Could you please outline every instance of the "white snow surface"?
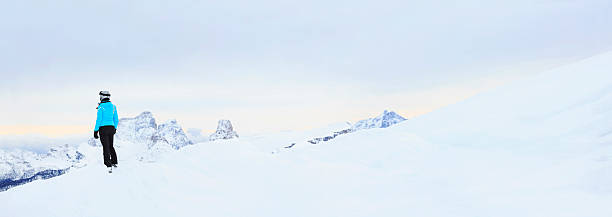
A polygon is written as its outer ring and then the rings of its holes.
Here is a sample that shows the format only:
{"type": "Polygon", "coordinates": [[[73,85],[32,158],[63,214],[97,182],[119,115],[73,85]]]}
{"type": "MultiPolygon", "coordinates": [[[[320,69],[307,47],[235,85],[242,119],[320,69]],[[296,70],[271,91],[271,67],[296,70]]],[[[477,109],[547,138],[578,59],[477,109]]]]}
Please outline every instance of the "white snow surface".
{"type": "MultiPolygon", "coordinates": [[[[2,216],[107,216],[111,213],[115,216],[337,216],[501,217],[539,217],[543,216],[566,217],[612,217],[612,85],[612,53],[607,53],[516,82],[428,114],[400,123],[393,127],[357,131],[317,145],[302,144],[284,151],[271,153],[272,149],[285,146],[287,142],[316,135],[311,131],[303,133],[287,132],[271,135],[245,136],[238,139],[215,141],[186,146],[176,151],[166,152],[154,162],[144,162],[137,159],[142,150],[133,148],[133,142],[118,141],[119,168],[107,175],[101,158],[86,158],[89,165],[61,176],[16,187],[0,193],[2,216]]],[[[82,144],[79,149],[87,156],[101,155],[101,147],[82,144]]],[[[145,132],[149,125],[143,124],[145,132]]]]}

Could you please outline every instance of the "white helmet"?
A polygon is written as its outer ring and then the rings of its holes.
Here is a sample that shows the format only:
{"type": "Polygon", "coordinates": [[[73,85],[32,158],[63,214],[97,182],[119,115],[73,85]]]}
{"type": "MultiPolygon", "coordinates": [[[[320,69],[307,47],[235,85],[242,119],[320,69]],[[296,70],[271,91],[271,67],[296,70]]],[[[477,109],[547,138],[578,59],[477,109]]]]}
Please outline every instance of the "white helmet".
{"type": "Polygon", "coordinates": [[[105,99],[110,99],[111,94],[110,93],[109,91],[101,91],[99,92],[100,100],[101,101],[105,99]]]}

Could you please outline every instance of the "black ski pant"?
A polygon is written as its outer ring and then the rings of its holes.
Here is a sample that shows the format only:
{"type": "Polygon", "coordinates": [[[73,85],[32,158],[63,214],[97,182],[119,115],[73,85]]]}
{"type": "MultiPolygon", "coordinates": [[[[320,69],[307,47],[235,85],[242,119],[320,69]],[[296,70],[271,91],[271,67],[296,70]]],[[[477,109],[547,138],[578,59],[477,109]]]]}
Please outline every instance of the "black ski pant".
{"type": "Polygon", "coordinates": [[[102,143],[103,149],[104,164],[108,167],[112,167],[112,164],[117,164],[117,156],[115,150],[113,146],[113,140],[116,129],[112,126],[103,126],[99,128],[99,135],[101,143],[102,143]]]}

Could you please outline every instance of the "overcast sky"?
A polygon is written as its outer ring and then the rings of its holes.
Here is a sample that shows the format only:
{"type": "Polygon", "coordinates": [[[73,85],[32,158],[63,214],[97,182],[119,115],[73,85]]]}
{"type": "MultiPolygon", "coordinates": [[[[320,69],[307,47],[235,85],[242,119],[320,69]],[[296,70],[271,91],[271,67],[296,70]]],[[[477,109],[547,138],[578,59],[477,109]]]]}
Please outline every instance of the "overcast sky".
{"type": "Polygon", "coordinates": [[[150,0],[126,1],[105,0],[95,1],[0,1],[0,98],[3,103],[0,115],[0,134],[41,133],[51,135],[90,133],[93,127],[99,90],[109,90],[121,117],[130,117],[149,110],[161,121],[175,117],[184,128],[200,128],[207,132],[213,131],[219,118],[230,119],[238,131],[246,133],[310,128],[341,121],[352,121],[376,115],[386,109],[392,109],[409,118],[461,100],[479,92],[528,75],[612,49],[612,2],[608,0],[416,1],[328,1],[257,1],[237,0],[215,1],[154,1],[150,0]]]}

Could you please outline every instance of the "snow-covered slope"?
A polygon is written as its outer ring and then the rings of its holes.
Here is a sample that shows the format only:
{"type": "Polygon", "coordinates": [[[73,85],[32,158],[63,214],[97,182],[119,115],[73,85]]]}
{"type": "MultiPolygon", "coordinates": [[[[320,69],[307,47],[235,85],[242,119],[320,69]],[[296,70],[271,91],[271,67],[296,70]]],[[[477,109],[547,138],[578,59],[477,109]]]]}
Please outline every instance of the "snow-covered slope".
{"type": "MultiPolygon", "coordinates": [[[[309,132],[278,134],[274,136],[244,136],[239,139],[217,141],[188,146],[164,154],[165,158],[149,163],[128,156],[137,151],[124,144],[118,148],[120,166],[111,176],[105,172],[100,158],[87,159],[88,166],[58,177],[13,188],[0,194],[3,216],[108,216],[109,206],[101,205],[111,201],[113,213],[120,216],[354,216],[487,217],[539,217],[544,216],[567,217],[612,217],[612,142],[610,138],[612,114],[612,53],[607,53],[508,85],[392,127],[357,131],[324,143],[295,146],[288,151],[271,153],[269,147],[284,147],[290,140],[321,135],[309,132]],[[53,200],[43,200],[39,198],[57,198],[53,200]]],[[[99,146],[85,146],[83,153],[99,152],[99,146]]]]}
{"type": "Polygon", "coordinates": [[[399,124],[400,130],[413,132],[433,142],[449,144],[491,146],[528,146],[544,144],[553,145],[584,143],[610,144],[612,140],[612,85],[612,51],[576,63],[542,73],[498,88],[461,102],[399,124]]]}
{"type": "Polygon", "coordinates": [[[366,129],[379,128],[386,128],[406,120],[405,118],[392,111],[384,110],[382,114],[376,117],[363,120],[359,121],[353,125],[352,130],[355,131],[366,129]]]}

